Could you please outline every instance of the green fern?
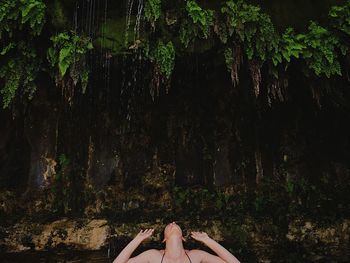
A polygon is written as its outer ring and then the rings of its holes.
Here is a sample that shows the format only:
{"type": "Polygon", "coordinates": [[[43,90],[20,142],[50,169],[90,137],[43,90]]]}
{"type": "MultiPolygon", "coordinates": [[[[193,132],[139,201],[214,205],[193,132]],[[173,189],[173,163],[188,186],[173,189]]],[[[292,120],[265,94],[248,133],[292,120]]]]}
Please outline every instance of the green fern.
{"type": "Polygon", "coordinates": [[[3,99],[3,108],[7,108],[16,96],[18,89],[22,87],[22,93],[27,94],[29,99],[31,99],[36,89],[35,79],[40,69],[41,62],[33,49],[28,48],[24,42],[19,43],[17,51],[20,51],[18,55],[15,55],[8,60],[7,63],[0,68],[0,78],[5,79],[5,84],[0,91],[3,99]]]}
{"type": "Polygon", "coordinates": [[[160,72],[166,79],[170,79],[171,76],[174,68],[175,62],[175,49],[173,43],[170,41],[166,44],[163,43],[163,41],[159,41],[155,47],[153,49],[149,50],[149,46],[145,51],[146,56],[151,62],[155,63],[160,70],[160,72]]]}
{"type": "Polygon", "coordinates": [[[338,37],[333,34],[327,29],[319,25],[312,21],[309,27],[309,32],[305,35],[300,35],[303,42],[306,47],[302,54],[309,68],[318,76],[324,75],[328,78],[333,75],[341,75],[341,69],[340,64],[338,59],[338,55],[337,51],[340,45],[338,37]]]}
{"type": "Polygon", "coordinates": [[[26,94],[30,100],[36,90],[35,80],[40,68],[41,62],[41,58],[37,56],[37,51],[31,44],[34,38],[40,34],[45,23],[45,18],[46,6],[42,0],[2,0],[0,3],[0,39],[6,41],[1,41],[0,46],[0,55],[2,63],[0,66],[0,78],[4,81],[4,85],[0,90],[4,108],[8,107],[17,95],[21,95],[26,94]],[[22,39],[26,39],[25,43],[22,39]]]}
{"type": "Polygon", "coordinates": [[[347,1],[345,5],[343,6],[336,6],[332,7],[329,13],[329,17],[331,18],[332,25],[337,29],[349,35],[350,35],[350,1],[347,1]]]}
{"type": "Polygon", "coordinates": [[[278,36],[271,21],[270,17],[263,13],[259,7],[247,4],[243,1],[239,1],[235,2],[231,0],[226,2],[224,6],[221,9],[221,13],[225,16],[226,20],[227,35],[231,37],[231,41],[235,43],[240,43],[244,48],[247,56],[249,60],[258,59],[261,61],[265,61],[267,56],[277,48],[278,42],[278,36]]]}
{"type": "Polygon", "coordinates": [[[194,0],[189,0],[191,1],[187,1],[186,8],[187,14],[190,19],[186,18],[184,22],[182,23],[180,31],[180,39],[183,45],[186,47],[197,38],[207,39],[210,35],[211,28],[214,24],[213,19],[214,21],[214,12],[211,10],[205,10],[200,7],[194,0]]]}
{"type": "MultiPolygon", "coordinates": [[[[276,67],[280,64],[284,64],[284,68],[286,69],[292,58],[304,60],[308,68],[317,76],[325,76],[329,78],[334,75],[341,75],[341,68],[339,60],[339,50],[344,56],[348,51],[348,46],[336,33],[313,22],[312,21],[307,32],[303,34],[295,34],[293,29],[289,28],[280,37],[275,31],[272,23],[270,17],[262,13],[260,8],[246,3],[243,0],[237,1],[228,0],[221,9],[225,21],[226,33],[220,33],[220,35],[227,35],[228,39],[223,38],[223,43],[235,43],[243,47],[246,55],[249,60],[257,59],[262,62],[268,60],[272,60],[272,65],[276,67]]],[[[329,14],[333,22],[333,26],[346,34],[350,34],[350,1],[345,6],[332,8],[329,14]]],[[[226,63],[232,63],[232,56],[230,52],[226,51],[225,56],[226,63]]],[[[276,72],[275,69],[270,72],[276,72]]],[[[231,64],[227,64],[229,68],[231,64]]]]}
{"type": "Polygon", "coordinates": [[[86,65],[85,61],[87,52],[93,48],[92,42],[87,38],[79,36],[74,32],[69,33],[64,32],[50,38],[54,45],[48,49],[47,55],[48,61],[53,68],[57,66],[59,74],[59,79],[61,80],[65,77],[67,72],[69,71],[69,77],[72,79],[75,86],[79,81],[81,84],[83,93],[85,92],[88,82],[89,70],[86,65]]]}
{"type": "Polygon", "coordinates": [[[146,2],[145,9],[145,16],[148,21],[154,26],[154,23],[160,18],[161,12],[161,0],[149,0],[146,2]]]}
{"type": "Polygon", "coordinates": [[[40,33],[45,22],[45,11],[46,7],[44,3],[42,1],[32,0],[21,0],[22,5],[20,9],[21,10],[22,20],[22,24],[29,22],[31,28],[36,35],[40,34],[40,33]]]}
{"type": "Polygon", "coordinates": [[[272,61],[274,66],[276,66],[282,63],[286,63],[285,68],[287,67],[288,63],[290,63],[292,58],[299,59],[302,53],[305,49],[306,47],[303,41],[304,37],[304,35],[298,34],[300,35],[296,35],[293,28],[287,28],[285,32],[281,37],[279,41],[278,46],[272,54],[271,59],[272,61]]]}

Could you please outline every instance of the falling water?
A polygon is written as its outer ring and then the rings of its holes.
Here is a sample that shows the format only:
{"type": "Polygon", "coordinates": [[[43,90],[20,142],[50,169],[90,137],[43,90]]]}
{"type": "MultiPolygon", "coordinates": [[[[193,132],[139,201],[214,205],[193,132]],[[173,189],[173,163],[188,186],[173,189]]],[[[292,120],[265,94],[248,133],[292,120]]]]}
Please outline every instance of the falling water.
{"type": "MultiPolygon", "coordinates": [[[[85,4],[86,4],[86,9],[85,11],[86,13],[84,17],[85,19],[85,24],[84,31],[87,32],[88,32],[88,23],[90,15],[89,13],[90,9],[89,7],[90,5],[90,0],[87,0],[85,4]]],[[[83,3],[85,2],[84,0],[83,3]]]]}
{"type": "Polygon", "coordinates": [[[101,62],[101,66],[103,66],[103,63],[106,62],[106,53],[107,55],[106,51],[103,56],[103,47],[105,47],[106,43],[106,35],[107,17],[107,12],[108,4],[107,0],[105,0],[104,3],[105,3],[104,10],[103,25],[101,31],[101,38],[102,38],[101,42],[102,42],[100,46],[101,62]]]}
{"type": "MultiPolygon", "coordinates": [[[[90,37],[93,38],[95,34],[96,29],[95,26],[95,19],[96,13],[99,13],[97,12],[96,11],[96,0],[93,0],[92,7],[92,12],[91,10],[92,15],[91,20],[90,33],[90,37]]],[[[97,0],[99,1],[101,0],[97,0]]]]}
{"type": "MultiPolygon", "coordinates": [[[[108,0],[104,0],[104,7],[102,33],[101,37],[102,39],[101,50],[100,55],[101,53],[101,64],[103,71],[104,84],[106,92],[108,93],[109,92],[110,72],[110,62],[111,56],[110,52],[106,49],[103,53],[102,50],[104,46],[105,48],[106,42],[106,34],[107,18],[108,4],[108,0]]],[[[107,101],[109,97],[107,93],[107,101]]]]}
{"type": "Polygon", "coordinates": [[[79,1],[76,1],[75,9],[73,17],[73,23],[74,31],[77,32],[78,28],[78,17],[79,5],[79,1]]]}
{"type": "Polygon", "coordinates": [[[75,10],[73,16],[73,25],[74,31],[84,34],[92,39],[96,35],[96,31],[99,27],[99,12],[100,14],[99,8],[101,0],[76,0],[75,5],[75,10]]]}
{"type": "MultiPolygon", "coordinates": [[[[109,3],[108,0],[76,0],[75,11],[73,15],[73,29],[78,33],[87,36],[92,40],[96,38],[96,34],[100,29],[100,47],[98,50],[94,49],[89,52],[88,65],[91,73],[90,77],[93,78],[100,76],[104,84],[106,94],[106,100],[109,100],[111,68],[112,57],[111,50],[105,49],[107,42],[107,23],[109,3]],[[97,69],[101,74],[95,74],[97,69]]],[[[123,57],[125,65],[123,68],[122,79],[123,77],[122,86],[120,90],[121,100],[126,103],[123,107],[126,112],[126,118],[130,120],[135,104],[135,97],[141,90],[137,87],[139,82],[138,80],[141,73],[140,69],[142,62],[142,52],[138,47],[140,43],[140,30],[143,20],[144,0],[127,0],[126,11],[124,46],[131,52],[123,57]],[[130,46],[129,40],[130,34],[134,34],[133,39],[134,43],[130,46]]]]}
{"type": "Polygon", "coordinates": [[[125,103],[123,107],[126,111],[126,119],[130,122],[135,111],[135,107],[137,104],[136,97],[140,91],[138,84],[139,83],[138,78],[141,72],[140,67],[142,63],[142,53],[140,49],[138,49],[140,42],[140,29],[141,25],[144,6],[144,0],[128,0],[126,10],[126,21],[124,45],[132,53],[129,55],[124,57],[125,66],[126,70],[123,74],[123,82],[120,95],[121,93],[122,101],[125,103]],[[133,14],[135,17],[135,24],[133,24],[133,44],[129,46],[129,37],[132,18],[133,14]],[[131,74],[126,74],[128,72],[131,74]]]}
{"type": "Polygon", "coordinates": [[[127,47],[128,43],[128,39],[129,29],[131,21],[131,15],[133,7],[134,1],[135,0],[128,0],[127,9],[126,21],[125,38],[125,45],[123,46],[127,47]]]}
{"type": "Polygon", "coordinates": [[[93,18],[94,12],[94,6],[95,0],[87,0],[88,2],[87,14],[86,19],[86,32],[89,37],[92,37],[93,18]]]}
{"type": "MultiPolygon", "coordinates": [[[[127,79],[127,73],[126,69],[128,66],[128,58],[125,54],[123,62],[127,65],[123,67],[122,78],[123,76],[122,84],[120,92],[122,107],[122,108],[126,109],[126,119],[130,121],[130,113],[129,92],[131,88],[131,84],[130,80],[127,79]],[[124,102],[127,101],[125,106],[123,103],[124,102]]],[[[128,0],[126,8],[126,23],[124,41],[124,47],[127,48],[128,46],[129,34],[129,30],[131,22],[131,16],[134,3],[134,0],[128,0]]]]}
{"type": "MultiPolygon", "coordinates": [[[[144,5],[144,1],[142,0],[138,0],[137,11],[136,15],[136,19],[134,27],[134,42],[136,42],[136,40],[139,40],[140,34],[140,28],[143,10],[144,5]]],[[[134,6],[134,0],[128,0],[127,7],[126,20],[125,39],[125,47],[127,47],[128,43],[129,35],[129,31],[131,22],[131,18],[134,6]]]]}
{"type": "Polygon", "coordinates": [[[140,32],[140,25],[142,16],[143,6],[143,0],[139,0],[138,9],[137,14],[136,21],[134,29],[134,42],[136,42],[136,40],[139,40],[140,32]]]}

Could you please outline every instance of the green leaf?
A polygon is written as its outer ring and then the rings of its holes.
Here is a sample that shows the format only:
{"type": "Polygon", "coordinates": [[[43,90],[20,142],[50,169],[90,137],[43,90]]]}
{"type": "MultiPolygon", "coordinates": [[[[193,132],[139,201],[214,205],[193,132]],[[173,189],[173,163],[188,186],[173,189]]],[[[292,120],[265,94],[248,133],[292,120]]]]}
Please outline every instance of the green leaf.
{"type": "Polygon", "coordinates": [[[4,55],[8,53],[8,51],[9,51],[15,47],[16,45],[13,43],[11,43],[9,44],[3,48],[1,52],[0,51],[0,55],[4,55]]]}
{"type": "Polygon", "coordinates": [[[71,59],[70,58],[72,50],[72,47],[70,46],[63,48],[60,50],[59,57],[59,69],[62,77],[65,75],[67,70],[71,63],[71,59]]]}
{"type": "Polygon", "coordinates": [[[91,50],[92,49],[95,47],[93,46],[92,42],[89,42],[87,46],[87,49],[91,50]]]}
{"type": "Polygon", "coordinates": [[[146,2],[145,9],[145,16],[149,22],[154,23],[158,20],[161,14],[161,0],[149,0],[146,2]]]}
{"type": "MultiPolygon", "coordinates": [[[[23,7],[22,12],[22,23],[25,23],[28,19],[29,18],[28,15],[33,9],[34,8],[40,4],[41,3],[37,1],[33,1],[35,2],[32,2],[23,7]]],[[[31,0],[27,0],[29,1],[31,0]]]]}
{"type": "Polygon", "coordinates": [[[68,68],[69,68],[70,64],[69,62],[64,60],[65,61],[60,61],[59,64],[59,68],[61,76],[64,77],[64,75],[65,75],[68,68]]]}

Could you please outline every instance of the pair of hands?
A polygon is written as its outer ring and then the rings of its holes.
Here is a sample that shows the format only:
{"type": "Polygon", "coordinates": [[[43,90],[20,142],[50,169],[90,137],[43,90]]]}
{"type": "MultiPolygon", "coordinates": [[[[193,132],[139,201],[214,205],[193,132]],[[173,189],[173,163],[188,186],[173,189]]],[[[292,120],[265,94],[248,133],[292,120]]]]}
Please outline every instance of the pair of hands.
{"type": "MultiPolygon", "coordinates": [[[[154,231],[154,229],[145,229],[147,230],[142,230],[136,235],[135,239],[137,239],[141,241],[141,242],[150,237],[151,237],[154,231]]],[[[191,237],[196,240],[204,243],[209,239],[210,239],[206,232],[191,232],[191,237]]]]}

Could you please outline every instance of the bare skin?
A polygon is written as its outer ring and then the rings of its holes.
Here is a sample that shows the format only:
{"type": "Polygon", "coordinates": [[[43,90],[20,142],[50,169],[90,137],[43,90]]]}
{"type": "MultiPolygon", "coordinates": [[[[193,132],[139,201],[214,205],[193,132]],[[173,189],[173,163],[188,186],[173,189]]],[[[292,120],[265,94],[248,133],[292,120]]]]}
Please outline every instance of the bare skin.
{"type": "Polygon", "coordinates": [[[164,231],[165,250],[161,250],[151,249],[144,252],[135,257],[131,258],[131,255],[139,245],[153,234],[154,229],[141,230],[136,236],[121,252],[113,262],[114,263],[160,263],[164,253],[163,263],[190,263],[187,254],[190,258],[192,263],[240,263],[240,261],[226,249],[208,236],[205,232],[191,232],[191,237],[196,240],[203,243],[216,253],[216,256],[205,251],[199,250],[185,250],[183,246],[184,237],[183,237],[181,228],[174,222],[167,225],[164,231]]]}

